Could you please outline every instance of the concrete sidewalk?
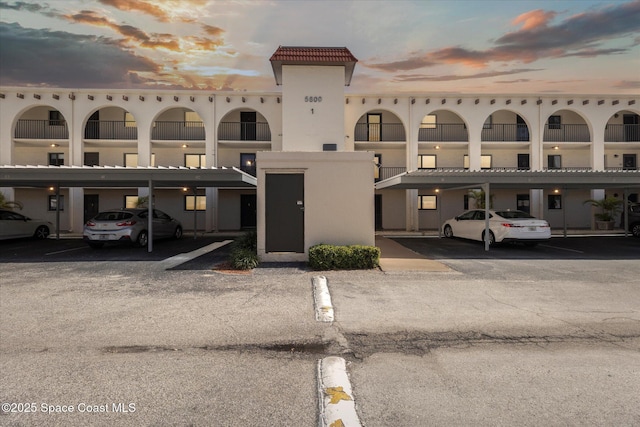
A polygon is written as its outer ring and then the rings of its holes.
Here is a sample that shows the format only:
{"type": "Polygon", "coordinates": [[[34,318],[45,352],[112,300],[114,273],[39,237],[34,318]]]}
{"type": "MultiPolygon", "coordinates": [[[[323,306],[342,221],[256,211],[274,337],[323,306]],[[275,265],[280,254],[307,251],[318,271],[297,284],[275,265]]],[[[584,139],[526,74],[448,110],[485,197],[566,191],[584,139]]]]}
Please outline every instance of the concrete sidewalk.
{"type": "Polygon", "coordinates": [[[449,267],[437,261],[432,260],[425,257],[384,236],[375,236],[375,245],[381,250],[380,267],[384,272],[399,271],[412,271],[435,272],[447,272],[452,271],[449,267]]]}

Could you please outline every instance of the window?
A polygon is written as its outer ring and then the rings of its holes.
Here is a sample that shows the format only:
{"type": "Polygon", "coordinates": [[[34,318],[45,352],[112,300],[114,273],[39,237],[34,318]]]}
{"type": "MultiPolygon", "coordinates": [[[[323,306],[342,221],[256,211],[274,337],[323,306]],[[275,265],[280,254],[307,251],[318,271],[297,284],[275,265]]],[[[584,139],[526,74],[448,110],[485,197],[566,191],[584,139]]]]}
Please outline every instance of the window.
{"type": "Polygon", "coordinates": [[[492,115],[489,115],[489,116],[485,121],[483,125],[483,129],[492,129],[492,115]]]}
{"type": "Polygon", "coordinates": [[[626,170],[636,170],[637,168],[637,158],[636,154],[623,154],[623,169],[626,170]]]}
{"type": "Polygon", "coordinates": [[[134,116],[130,113],[125,111],[124,114],[124,127],[136,127],[137,125],[136,120],[135,122],[134,116]]]}
{"type": "Polygon", "coordinates": [[[185,154],[185,166],[188,167],[198,168],[202,168],[206,167],[206,155],[204,154],[185,154]]]}
{"type": "Polygon", "coordinates": [[[184,195],[184,211],[195,211],[193,210],[201,211],[206,211],[206,195],[195,195],[197,196],[189,195],[184,195]]]}
{"type": "Polygon", "coordinates": [[[419,210],[436,210],[437,208],[437,196],[433,195],[419,195],[418,198],[418,206],[419,210]]]}
{"type": "Polygon", "coordinates": [[[135,195],[125,195],[124,198],[124,204],[125,208],[130,209],[138,207],[139,196],[135,195]]]}
{"type": "Polygon", "coordinates": [[[517,157],[517,169],[520,170],[529,170],[530,168],[530,159],[529,154],[518,154],[517,157]]]}
{"type": "Polygon", "coordinates": [[[436,115],[425,115],[420,125],[420,128],[425,129],[435,129],[437,125],[437,119],[436,115]]]}
{"type": "MultiPolygon", "coordinates": [[[[124,166],[127,167],[137,167],[138,165],[138,154],[136,153],[125,153],[124,156],[124,166]]],[[[151,162],[151,166],[155,166],[155,154],[152,154],[151,162]]]]}
{"type": "Polygon", "coordinates": [[[555,210],[562,209],[562,199],[561,195],[555,194],[549,194],[548,197],[548,209],[551,210],[555,210]]]}
{"type": "MultiPolygon", "coordinates": [[[[481,158],[481,169],[491,169],[492,165],[492,156],[490,155],[482,155],[481,158]]],[[[464,155],[463,164],[464,162],[464,167],[465,169],[469,169],[470,165],[469,161],[469,157],[468,155],[464,155]]]]}
{"type": "Polygon", "coordinates": [[[561,169],[561,155],[548,155],[548,169],[561,169]]]}
{"type": "Polygon", "coordinates": [[[548,129],[561,129],[561,116],[559,115],[551,115],[553,116],[549,116],[548,123],[548,129]]]}
{"type": "Polygon", "coordinates": [[[64,119],[62,115],[59,111],[55,110],[50,110],[49,113],[49,126],[62,126],[66,123],[64,123],[64,119]]]}
{"type": "Polygon", "coordinates": [[[367,114],[367,121],[368,141],[382,141],[381,136],[382,114],[367,114]]]}
{"type": "Polygon", "coordinates": [[[98,166],[99,164],[99,153],[97,152],[85,152],[84,155],[84,165],[89,166],[98,166]]]}
{"type": "Polygon", "coordinates": [[[529,194],[517,194],[516,197],[517,201],[517,205],[516,205],[518,210],[530,213],[530,198],[529,194]]]}
{"type": "Polygon", "coordinates": [[[60,166],[64,165],[64,153],[48,153],[49,161],[48,165],[55,166],[60,166]]]}
{"type": "Polygon", "coordinates": [[[256,176],[256,153],[240,153],[240,169],[245,172],[253,176],[256,176]]]}
{"type": "Polygon", "coordinates": [[[435,169],[436,167],[436,155],[418,155],[418,168],[421,169],[435,169]]]}
{"type": "Polygon", "coordinates": [[[65,196],[61,195],[57,199],[56,195],[49,195],[48,198],[48,210],[51,211],[56,211],[58,206],[58,199],[59,201],[59,209],[60,211],[64,211],[64,197],[65,196]]]}

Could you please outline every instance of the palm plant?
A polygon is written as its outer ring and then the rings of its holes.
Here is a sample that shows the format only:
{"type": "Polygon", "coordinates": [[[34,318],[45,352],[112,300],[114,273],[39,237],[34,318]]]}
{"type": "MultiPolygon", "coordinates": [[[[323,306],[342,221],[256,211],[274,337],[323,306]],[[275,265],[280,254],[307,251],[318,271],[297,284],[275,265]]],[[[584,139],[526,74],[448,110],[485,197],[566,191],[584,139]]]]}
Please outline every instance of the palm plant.
{"type": "MultiPolygon", "coordinates": [[[[485,194],[485,190],[469,190],[468,197],[475,200],[475,204],[477,209],[486,209],[485,194]]],[[[490,208],[494,208],[493,207],[494,194],[489,194],[490,204],[490,208]]]]}
{"type": "Polygon", "coordinates": [[[5,209],[12,209],[17,208],[21,210],[23,207],[22,203],[15,201],[7,200],[6,195],[5,197],[4,193],[0,192],[0,208],[5,209]]]}
{"type": "Polygon", "coordinates": [[[611,196],[608,196],[603,199],[595,200],[597,199],[589,199],[583,202],[583,204],[590,203],[592,206],[600,209],[600,211],[594,214],[595,218],[599,221],[613,221],[622,204],[623,201],[611,196]]]}

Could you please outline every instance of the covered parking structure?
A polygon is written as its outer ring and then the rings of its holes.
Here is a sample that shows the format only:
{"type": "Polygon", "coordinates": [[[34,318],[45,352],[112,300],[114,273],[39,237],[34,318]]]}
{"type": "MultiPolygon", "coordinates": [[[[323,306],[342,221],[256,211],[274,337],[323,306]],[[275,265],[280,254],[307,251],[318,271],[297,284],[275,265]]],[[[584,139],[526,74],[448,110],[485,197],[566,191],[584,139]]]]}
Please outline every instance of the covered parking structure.
{"type": "MultiPolygon", "coordinates": [[[[640,170],[630,170],[595,171],[587,170],[562,170],[530,171],[506,170],[502,171],[490,170],[473,171],[465,170],[436,170],[415,170],[406,172],[378,182],[374,185],[376,190],[387,189],[439,189],[439,191],[482,188],[485,193],[485,237],[485,250],[489,250],[489,224],[490,192],[491,188],[508,189],[544,189],[559,188],[563,190],[578,189],[595,189],[622,188],[624,192],[623,203],[626,207],[629,190],[640,189],[640,170]]],[[[565,238],[567,233],[566,214],[563,220],[565,238]]],[[[628,216],[625,214],[625,236],[628,230],[628,216]]],[[[439,218],[439,225],[443,220],[439,218]]]]}
{"type": "MultiPolygon", "coordinates": [[[[58,199],[60,187],[99,187],[122,188],[131,187],[148,188],[149,194],[149,200],[153,200],[153,194],[154,188],[185,187],[193,188],[197,187],[234,188],[254,188],[258,185],[256,178],[234,167],[230,168],[221,167],[203,168],[171,167],[107,167],[85,166],[81,167],[67,166],[2,166],[0,170],[0,187],[19,187],[54,188],[58,199]]],[[[56,228],[59,238],[59,204],[57,204],[56,219],[56,228]]],[[[153,250],[153,239],[148,239],[148,252],[153,250]]],[[[153,204],[149,203],[149,218],[153,218],[152,212],[153,204]]],[[[152,221],[149,221],[149,235],[152,235],[152,221]]]]}

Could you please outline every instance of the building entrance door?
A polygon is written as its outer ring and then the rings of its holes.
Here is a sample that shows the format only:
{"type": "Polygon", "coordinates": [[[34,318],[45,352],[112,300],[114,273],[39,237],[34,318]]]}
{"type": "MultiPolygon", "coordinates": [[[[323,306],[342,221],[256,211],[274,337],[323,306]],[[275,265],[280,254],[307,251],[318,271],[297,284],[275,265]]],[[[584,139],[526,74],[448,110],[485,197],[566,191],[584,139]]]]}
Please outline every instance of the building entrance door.
{"type": "Polygon", "coordinates": [[[267,173],[265,181],[265,252],[287,252],[304,253],[304,174],[299,173],[291,174],[267,173]]]}
{"type": "Polygon", "coordinates": [[[96,216],[99,212],[99,195],[93,194],[84,194],[84,221],[85,223],[90,219],[96,216]]]}
{"type": "Polygon", "coordinates": [[[241,228],[255,228],[256,226],[257,209],[256,204],[256,194],[241,194],[241,228]]]}

